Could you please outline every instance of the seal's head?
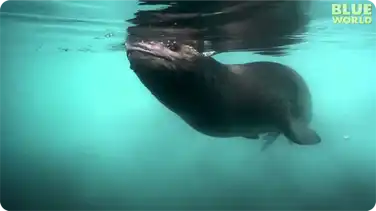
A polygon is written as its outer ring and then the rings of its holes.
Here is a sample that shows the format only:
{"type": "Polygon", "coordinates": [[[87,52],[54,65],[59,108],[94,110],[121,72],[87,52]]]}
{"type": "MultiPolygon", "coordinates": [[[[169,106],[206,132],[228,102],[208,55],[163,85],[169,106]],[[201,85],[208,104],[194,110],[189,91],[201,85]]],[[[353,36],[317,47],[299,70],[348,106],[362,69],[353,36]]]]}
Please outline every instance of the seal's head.
{"type": "Polygon", "coordinates": [[[226,69],[226,66],[218,62],[213,58],[207,55],[200,53],[190,46],[185,44],[156,42],[154,41],[147,42],[127,42],[127,55],[131,68],[146,88],[161,102],[167,107],[179,115],[191,124],[195,124],[196,118],[200,118],[203,114],[213,110],[212,107],[218,102],[217,98],[221,95],[218,87],[221,86],[222,81],[217,79],[222,69],[226,69]]]}
{"type": "Polygon", "coordinates": [[[192,47],[190,45],[180,44],[176,42],[159,42],[151,41],[147,42],[143,41],[141,42],[126,43],[127,54],[131,67],[135,71],[167,71],[165,70],[179,71],[192,69],[194,65],[202,59],[209,58],[202,54],[197,51],[192,47]]]}

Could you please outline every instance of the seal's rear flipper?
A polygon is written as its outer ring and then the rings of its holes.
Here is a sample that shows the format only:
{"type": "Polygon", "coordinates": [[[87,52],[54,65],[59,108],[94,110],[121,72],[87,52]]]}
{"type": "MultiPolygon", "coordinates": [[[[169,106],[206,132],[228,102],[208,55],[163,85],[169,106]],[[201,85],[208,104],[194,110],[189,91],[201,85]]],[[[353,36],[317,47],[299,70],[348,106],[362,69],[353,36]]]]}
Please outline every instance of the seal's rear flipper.
{"type": "Polygon", "coordinates": [[[302,122],[295,120],[290,122],[290,130],[289,134],[286,134],[287,138],[288,138],[292,141],[300,145],[312,145],[317,144],[321,142],[321,139],[319,135],[313,130],[308,127],[308,125],[302,122]]]}

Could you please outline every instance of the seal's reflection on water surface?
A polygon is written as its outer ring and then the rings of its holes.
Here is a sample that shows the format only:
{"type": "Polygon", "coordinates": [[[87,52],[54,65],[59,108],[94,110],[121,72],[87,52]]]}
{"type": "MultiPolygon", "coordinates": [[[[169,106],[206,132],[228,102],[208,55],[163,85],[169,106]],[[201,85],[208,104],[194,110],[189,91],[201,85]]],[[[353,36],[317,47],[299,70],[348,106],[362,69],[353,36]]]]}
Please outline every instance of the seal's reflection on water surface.
{"type": "Polygon", "coordinates": [[[278,56],[286,54],[288,46],[294,44],[304,41],[304,34],[310,19],[308,12],[310,5],[310,1],[158,1],[146,0],[140,1],[140,5],[157,5],[164,6],[160,9],[146,10],[137,11],[134,15],[135,17],[127,21],[133,26],[128,27],[127,31],[128,35],[128,41],[138,41],[142,40],[161,41],[178,41],[193,46],[199,53],[213,51],[217,53],[237,51],[251,51],[266,55],[278,56]]]}

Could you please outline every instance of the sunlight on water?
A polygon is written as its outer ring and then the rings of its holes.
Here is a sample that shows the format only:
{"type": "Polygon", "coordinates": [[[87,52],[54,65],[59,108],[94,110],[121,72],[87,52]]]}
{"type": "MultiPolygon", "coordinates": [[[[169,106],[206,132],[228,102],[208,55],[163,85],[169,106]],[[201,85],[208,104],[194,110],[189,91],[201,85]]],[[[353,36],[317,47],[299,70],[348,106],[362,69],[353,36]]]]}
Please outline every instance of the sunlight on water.
{"type": "Polygon", "coordinates": [[[371,209],[375,202],[376,85],[375,58],[376,24],[366,25],[336,25],[332,22],[330,2],[316,2],[312,7],[312,20],[305,36],[306,42],[290,47],[292,54],[284,57],[261,56],[247,52],[222,53],[214,57],[223,63],[242,63],[261,60],[275,61],[292,66],[304,77],[312,90],[314,106],[313,127],[317,128],[323,139],[322,144],[308,148],[288,144],[285,138],[280,138],[267,152],[260,152],[261,143],[244,139],[217,140],[197,133],[159,103],[140,82],[130,69],[123,47],[126,36],[127,19],[132,18],[135,11],[140,8],[135,1],[9,1],[1,7],[1,88],[2,100],[1,157],[2,207],[13,207],[42,209],[151,209],[153,205],[170,209],[202,207],[216,209],[243,208],[252,205],[252,209],[371,209]],[[14,203],[21,197],[22,205],[14,203]]]}

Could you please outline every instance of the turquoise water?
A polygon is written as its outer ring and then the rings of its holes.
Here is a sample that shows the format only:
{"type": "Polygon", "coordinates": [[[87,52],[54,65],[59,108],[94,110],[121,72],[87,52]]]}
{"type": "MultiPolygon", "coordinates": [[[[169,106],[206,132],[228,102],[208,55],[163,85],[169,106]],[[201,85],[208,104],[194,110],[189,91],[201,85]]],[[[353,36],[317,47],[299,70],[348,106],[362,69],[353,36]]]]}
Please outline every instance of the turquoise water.
{"type": "Polygon", "coordinates": [[[292,47],[290,55],[282,57],[261,56],[250,53],[229,53],[216,55],[215,58],[224,63],[241,63],[262,60],[275,61],[292,66],[304,77],[311,88],[314,105],[314,119],[312,125],[324,139],[320,145],[305,147],[289,144],[283,136],[266,151],[260,152],[262,142],[239,138],[225,139],[210,138],[196,132],[158,102],[140,82],[131,70],[121,43],[125,40],[127,23],[123,21],[130,18],[138,8],[136,1],[56,1],[8,1],[1,8],[1,205],[8,210],[105,210],[154,209],[285,210],[370,210],[375,206],[376,80],[375,46],[376,24],[364,25],[336,25],[332,22],[330,2],[316,2],[312,7],[312,18],[306,42],[292,47]]]}

